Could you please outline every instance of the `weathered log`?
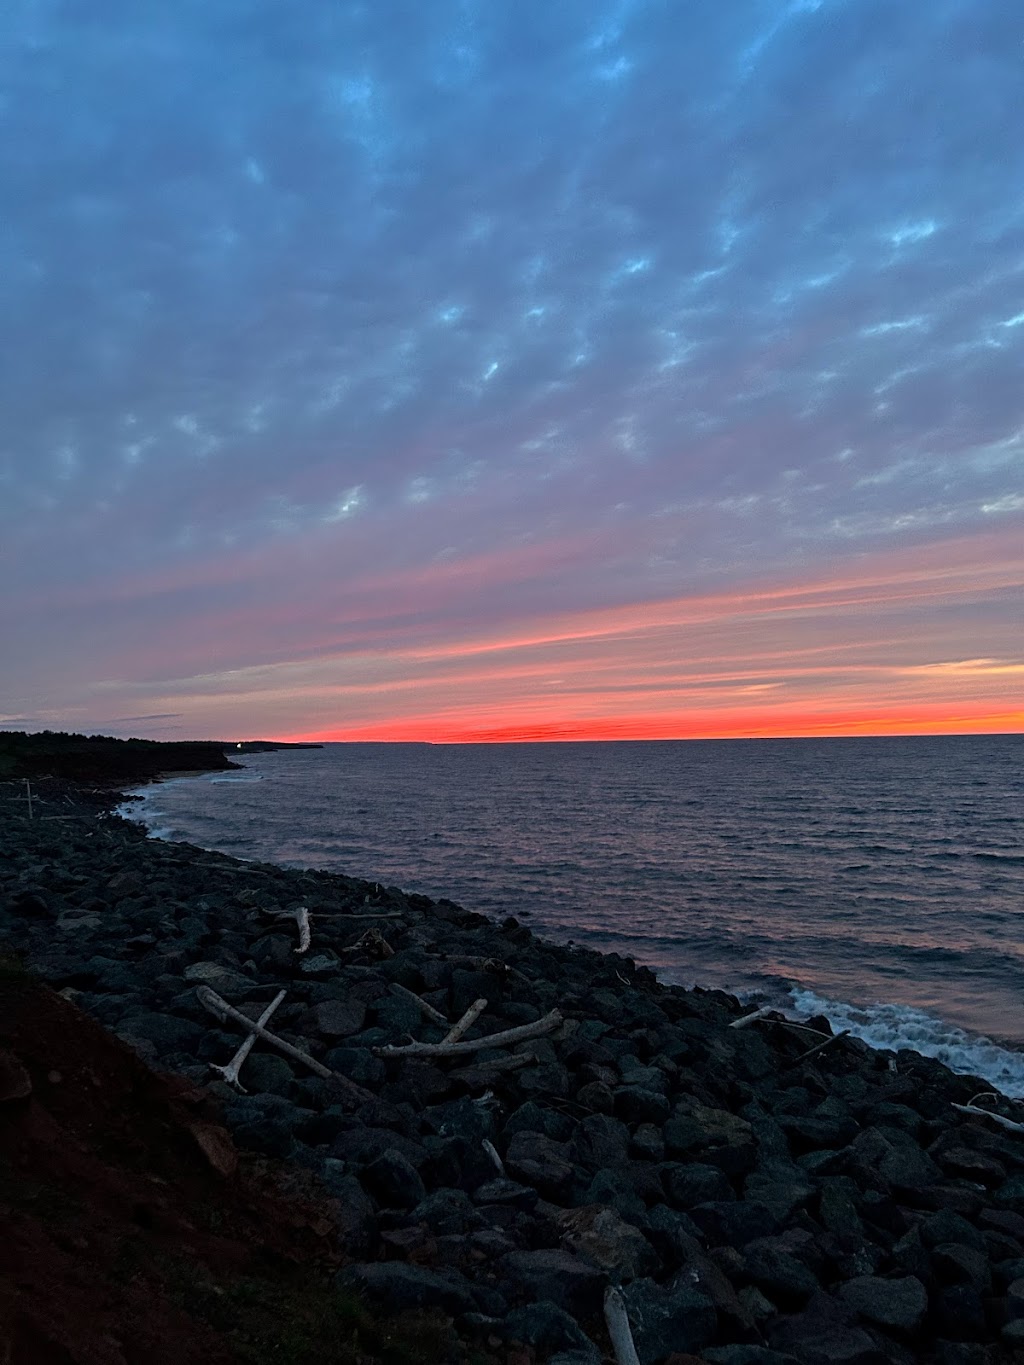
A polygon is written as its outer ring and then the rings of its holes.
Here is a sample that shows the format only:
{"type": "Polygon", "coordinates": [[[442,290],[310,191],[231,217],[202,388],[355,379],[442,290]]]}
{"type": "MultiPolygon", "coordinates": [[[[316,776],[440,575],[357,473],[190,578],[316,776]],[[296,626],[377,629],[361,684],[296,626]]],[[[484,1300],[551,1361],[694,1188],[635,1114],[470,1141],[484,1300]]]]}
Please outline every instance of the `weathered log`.
{"type": "Polygon", "coordinates": [[[728,1027],[732,1029],[742,1029],[766,1017],[769,1013],[774,1012],[773,1007],[767,1006],[758,1009],[730,1023],[728,1027]]]}
{"type": "Polygon", "coordinates": [[[827,1036],[822,1042],[809,1049],[787,1064],[784,1070],[801,1064],[849,1035],[850,1030],[846,1029],[836,1034],[827,1036]]]}
{"type": "Polygon", "coordinates": [[[1000,1126],[1010,1131],[1024,1133],[1024,1123],[1008,1119],[999,1114],[984,1109],[971,1103],[967,1104],[952,1103],[951,1107],[956,1110],[970,1115],[983,1117],[991,1120],[1000,1126]]]}
{"type": "Polygon", "coordinates": [[[617,1365],[640,1365],[624,1301],[620,1291],[610,1284],[605,1290],[604,1301],[604,1317],[615,1356],[617,1365]]]}
{"type": "Polygon", "coordinates": [[[450,1021],[438,1010],[432,1005],[414,992],[397,983],[392,983],[391,990],[414,1002],[425,1016],[430,1020],[448,1029],[450,1021]]]}
{"type": "MultiPolygon", "coordinates": [[[[223,1080],[243,1094],[247,1093],[239,1079],[240,1070],[255,1043],[258,1035],[255,1031],[251,1031],[243,1042],[230,1062],[225,1066],[210,1062],[210,1068],[219,1074],[223,1080]]],[[[260,1027],[266,1027],[273,1014],[285,998],[287,991],[281,990],[256,1021],[260,1027]]]]}
{"type": "Polygon", "coordinates": [[[442,1041],[442,1045],[452,1044],[459,1041],[468,1031],[487,1007],[488,1001],[483,998],[479,998],[469,1007],[463,1015],[450,1029],[442,1041]]]}
{"type": "Polygon", "coordinates": [[[336,1074],[307,1054],[272,1033],[262,1024],[251,1020],[227,1003],[208,986],[200,986],[197,990],[197,997],[205,1009],[223,1021],[229,1020],[240,1025],[256,1037],[260,1038],[284,1054],[298,1061],[323,1078],[332,1079],[336,1074]]]}
{"type": "Polygon", "coordinates": [[[301,906],[295,913],[299,936],[299,946],[294,950],[296,954],[303,954],[307,952],[310,946],[311,936],[310,913],[307,907],[301,906]]]}
{"type": "Polygon", "coordinates": [[[484,1049],[505,1047],[552,1032],[562,1023],[562,1014],[557,1010],[553,1010],[539,1020],[475,1040],[465,1040],[452,1043],[436,1043],[414,1042],[403,1045],[385,1045],[372,1048],[374,1055],[382,1057],[426,1056],[439,1057],[464,1056],[484,1049]]]}
{"type": "Polygon", "coordinates": [[[497,1150],[489,1139],[485,1138],[481,1141],[482,1148],[494,1165],[499,1176],[503,1178],[506,1176],[506,1169],[503,1161],[497,1150]]]}

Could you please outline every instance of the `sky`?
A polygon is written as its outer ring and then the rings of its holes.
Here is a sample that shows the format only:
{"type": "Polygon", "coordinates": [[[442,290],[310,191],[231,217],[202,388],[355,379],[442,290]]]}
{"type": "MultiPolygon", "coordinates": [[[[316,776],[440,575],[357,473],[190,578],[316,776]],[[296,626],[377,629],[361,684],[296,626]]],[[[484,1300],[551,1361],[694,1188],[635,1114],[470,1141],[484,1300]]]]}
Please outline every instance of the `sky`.
{"type": "Polygon", "coordinates": [[[306,0],[4,0],[0,31],[0,725],[173,738],[554,739],[1024,730],[1024,10],[1013,0],[306,0]]]}

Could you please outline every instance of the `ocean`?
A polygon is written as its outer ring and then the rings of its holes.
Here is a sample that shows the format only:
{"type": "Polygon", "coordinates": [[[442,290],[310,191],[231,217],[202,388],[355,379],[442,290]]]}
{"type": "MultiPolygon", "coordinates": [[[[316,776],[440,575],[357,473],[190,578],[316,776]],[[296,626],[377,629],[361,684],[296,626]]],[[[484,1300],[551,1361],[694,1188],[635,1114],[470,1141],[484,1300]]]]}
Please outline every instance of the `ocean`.
{"type": "Polygon", "coordinates": [[[820,1011],[876,1047],[912,1047],[986,1079],[1011,1096],[1024,1094],[1024,736],[971,736],[464,745],[346,744],[243,756],[244,771],[178,778],[142,789],[127,813],[164,839],[183,840],[244,858],[332,870],[451,900],[494,917],[513,915],[546,937],[628,955],[677,984],[714,986],[803,1015],[820,1011]]]}

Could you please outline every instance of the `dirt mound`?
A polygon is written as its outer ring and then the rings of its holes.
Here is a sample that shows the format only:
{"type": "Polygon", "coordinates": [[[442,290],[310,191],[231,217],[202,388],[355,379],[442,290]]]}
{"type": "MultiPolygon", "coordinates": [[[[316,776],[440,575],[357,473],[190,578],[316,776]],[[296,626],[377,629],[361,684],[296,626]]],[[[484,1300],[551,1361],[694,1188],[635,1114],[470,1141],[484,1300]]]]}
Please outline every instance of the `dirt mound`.
{"type": "Polygon", "coordinates": [[[238,1154],[203,1093],[184,1081],[154,1074],[127,1048],[61,997],[9,964],[0,966],[0,1359],[9,1365],[212,1365],[241,1360],[349,1362],[451,1358],[453,1345],[444,1323],[376,1324],[357,1303],[334,1290],[330,1276],[339,1260],[329,1200],[282,1194],[272,1166],[238,1154]],[[414,1328],[418,1345],[411,1355],[402,1336],[414,1328]]]}

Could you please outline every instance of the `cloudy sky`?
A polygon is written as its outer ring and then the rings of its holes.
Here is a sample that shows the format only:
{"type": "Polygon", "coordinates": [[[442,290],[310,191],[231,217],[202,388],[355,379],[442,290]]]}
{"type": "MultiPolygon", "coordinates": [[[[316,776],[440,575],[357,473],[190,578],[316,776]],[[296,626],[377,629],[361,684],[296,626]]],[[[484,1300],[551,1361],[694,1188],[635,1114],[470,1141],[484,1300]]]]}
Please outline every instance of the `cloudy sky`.
{"type": "Polygon", "coordinates": [[[1018,0],[229,0],[5,0],[0,23],[0,724],[154,735],[417,738],[765,734],[1024,729],[1024,14],[1018,0]]]}

